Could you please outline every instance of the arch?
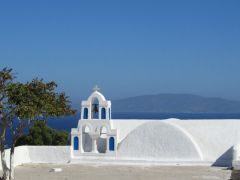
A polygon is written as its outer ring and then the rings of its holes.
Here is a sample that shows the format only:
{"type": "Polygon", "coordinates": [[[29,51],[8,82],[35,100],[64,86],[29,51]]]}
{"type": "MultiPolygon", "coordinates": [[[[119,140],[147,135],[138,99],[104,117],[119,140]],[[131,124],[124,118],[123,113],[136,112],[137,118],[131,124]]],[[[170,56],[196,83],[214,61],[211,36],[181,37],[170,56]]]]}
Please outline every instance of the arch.
{"type": "Polygon", "coordinates": [[[92,127],[90,125],[86,124],[82,126],[82,147],[84,152],[91,152],[92,150],[92,139],[90,135],[90,134],[92,131],[92,127]]]}
{"type": "Polygon", "coordinates": [[[106,119],[106,110],[107,109],[103,108],[101,110],[101,119],[106,119]]]}
{"type": "Polygon", "coordinates": [[[148,122],[143,124],[139,126],[131,132],[128,135],[120,144],[118,152],[119,156],[128,157],[132,157],[146,159],[144,158],[151,159],[157,159],[162,161],[166,160],[173,159],[181,161],[192,160],[197,161],[202,160],[202,154],[199,148],[196,144],[194,140],[182,129],[171,124],[164,122],[158,121],[156,122],[148,122]],[[144,146],[141,145],[144,144],[144,146]]]}
{"type": "Polygon", "coordinates": [[[99,102],[98,98],[94,98],[92,99],[91,108],[91,115],[92,119],[99,119],[99,102]]]}
{"type": "Polygon", "coordinates": [[[107,126],[105,125],[103,125],[97,128],[97,132],[101,133],[100,134],[100,136],[97,141],[97,148],[99,153],[106,153],[107,149],[107,135],[108,131],[109,131],[107,126]]]}
{"type": "Polygon", "coordinates": [[[93,99],[97,98],[99,100],[100,104],[101,104],[106,101],[105,97],[99,92],[98,91],[94,91],[89,97],[87,101],[90,102],[92,102],[92,98],[93,99]]]}
{"type": "Polygon", "coordinates": [[[97,141],[97,148],[99,153],[106,153],[107,149],[107,134],[108,130],[106,126],[102,126],[100,129],[100,136],[97,141]]]}
{"type": "Polygon", "coordinates": [[[91,124],[86,121],[83,125],[82,123],[81,129],[82,127],[82,133],[89,133],[93,131],[93,128],[91,124]]]}
{"type": "Polygon", "coordinates": [[[83,117],[84,119],[88,119],[88,108],[84,108],[84,112],[83,117]]]}
{"type": "Polygon", "coordinates": [[[76,137],[74,137],[74,150],[79,150],[79,139],[76,135],[76,137]]]}
{"type": "Polygon", "coordinates": [[[114,137],[110,137],[109,140],[109,151],[114,151],[115,149],[115,141],[114,137]]]}
{"type": "Polygon", "coordinates": [[[100,125],[96,128],[96,132],[100,134],[100,136],[103,130],[107,132],[106,133],[110,132],[110,130],[111,132],[110,127],[108,123],[104,123],[100,125]],[[103,129],[107,128],[106,129],[106,130],[103,129]]]}
{"type": "Polygon", "coordinates": [[[86,125],[83,129],[83,133],[90,133],[90,129],[89,126],[86,125]]]}
{"type": "Polygon", "coordinates": [[[100,129],[100,137],[102,138],[106,138],[107,137],[108,129],[106,126],[102,126],[100,129]]]}

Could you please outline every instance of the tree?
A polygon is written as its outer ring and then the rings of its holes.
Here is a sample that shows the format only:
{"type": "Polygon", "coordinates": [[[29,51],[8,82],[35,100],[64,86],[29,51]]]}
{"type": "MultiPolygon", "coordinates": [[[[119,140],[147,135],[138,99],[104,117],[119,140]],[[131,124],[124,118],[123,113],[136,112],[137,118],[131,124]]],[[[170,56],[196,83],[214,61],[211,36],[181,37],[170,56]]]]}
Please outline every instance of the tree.
{"type": "Polygon", "coordinates": [[[48,127],[46,121],[36,121],[32,127],[30,127],[28,135],[24,135],[20,137],[16,143],[16,146],[25,145],[67,145],[68,143],[68,139],[69,133],[64,131],[58,131],[48,127]]]}
{"type": "Polygon", "coordinates": [[[55,92],[57,86],[55,82],[45,82],[41,79],[34,79],[30,82],[25,83],[15,82],[13,77],[12,70],[5,68],[0,73],[0,126],[1,134],[0,141],[3,173],[2,180],[9,179],[11,180],[14,179],[14,170],[13,166],[14,152],[17,140],[21,137],[24,132],[23,130],[28,127],[33,121],[47,119],[50,117],[55,117],[69,115],[76,113],[71,107],[67,96],[63,93],[59,93],[55,92]],[[7,128],[11,133],[12,142],[11,146],[10,155],[10,169],[6,166],[5,151],[4,144],[5,146],[5,137],[7,128]]]}
{"type": "Polygon", "coordinates": [[[9,170],[6,163],[5,152],[5,140],[7,127],[9,127],[9,120],[13,118],[15,109],[8,103],[8,96],[7,91],[8,93],[8,88],[13,82],[14,77],[12,73],[12,69],[9,69],[5,68],[1,71],[0,72],[0,143],[1,157],[1,161],[2,165],[3,173],[2,179],[4,180],[8,178],[9,176],[9,170]]]}

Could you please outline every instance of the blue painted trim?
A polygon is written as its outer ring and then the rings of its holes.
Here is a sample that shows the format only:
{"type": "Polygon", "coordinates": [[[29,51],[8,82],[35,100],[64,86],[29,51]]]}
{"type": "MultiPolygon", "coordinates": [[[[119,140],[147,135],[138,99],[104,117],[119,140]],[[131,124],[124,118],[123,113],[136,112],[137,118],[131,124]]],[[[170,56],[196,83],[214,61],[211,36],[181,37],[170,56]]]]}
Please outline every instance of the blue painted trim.
{"type": "Polygon", "coordinates": [[[79,150],[79,138],[78,137],[74,137],[74,150],[79,150]]]}
{"type": "Polygon", "coordinates": [[[106,109],[104,108],[102,108],[101,113],[101,119],[106,119],[106,109]]]}
{"type": "Polygon", "coordinates": [[[110,137],[109,142],[109,149],[110,151],[114,151],[115,149],[115,141],[114,137],[110,137]]]}

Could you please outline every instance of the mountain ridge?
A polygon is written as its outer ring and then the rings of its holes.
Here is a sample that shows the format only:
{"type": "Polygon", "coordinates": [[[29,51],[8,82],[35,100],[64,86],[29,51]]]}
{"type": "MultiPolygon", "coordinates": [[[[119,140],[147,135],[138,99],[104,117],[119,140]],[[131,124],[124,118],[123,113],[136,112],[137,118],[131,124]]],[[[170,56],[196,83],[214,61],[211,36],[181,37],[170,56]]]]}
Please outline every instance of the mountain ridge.
{"type": "Polygon", "coordinates": [[[116,112],[150,112],[155,113],[153,112],[160,113],[240,113],[240,101],[228,100],[223,98],[215,97],[206,97],[198,95],[190,94],[180,94],[162,93],[158,93],[160,94],[146,95],[136,96],[112,101],[113,111],[116,112]]]}

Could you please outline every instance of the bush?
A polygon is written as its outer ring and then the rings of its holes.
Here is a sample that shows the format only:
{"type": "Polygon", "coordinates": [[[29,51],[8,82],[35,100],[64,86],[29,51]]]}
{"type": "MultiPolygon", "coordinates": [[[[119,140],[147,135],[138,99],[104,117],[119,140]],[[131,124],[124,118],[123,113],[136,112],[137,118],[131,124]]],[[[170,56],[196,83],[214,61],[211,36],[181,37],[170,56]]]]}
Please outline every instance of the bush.
{"type": "Polygon", "coordinates": [[[58,131],[47,126],[46,122],[44,121],[36,121],[33,126],[29,129],[29,133],[28,135],[24,135],[19,138],[16,144],[17,146],[24,145],[67,145],[68,143],[68,139],[69,133],[64,131],[58,131]]]}

